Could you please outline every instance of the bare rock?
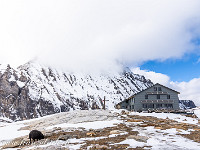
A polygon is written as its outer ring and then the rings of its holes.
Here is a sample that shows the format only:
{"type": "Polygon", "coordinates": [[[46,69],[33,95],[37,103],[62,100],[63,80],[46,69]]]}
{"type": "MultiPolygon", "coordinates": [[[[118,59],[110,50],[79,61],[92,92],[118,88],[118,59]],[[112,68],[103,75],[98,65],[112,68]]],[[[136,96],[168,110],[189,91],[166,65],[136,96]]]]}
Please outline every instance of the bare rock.
{"type": "Polygon", "coordinates": [[[96,145],[91,148],[96,149],[104,150],[109,149],[109,147],[105,145],[96,145]]]}
{"type": "Polygon", "coordinates": [[[121,115],[128,115],[130,112],[123,110],[121,111],[121,115]]]}
{"type": "Polygon", "coordinates": [[[92,131],[93,132],[89,132],[85,134],[88,136],[92,136],[91,137],[96,135],[96,133],[92,131]]]}
{"type": "Polygon", "coordinates": [[[73,137],[70,135],[60,135],[58,139],[58,140],[62,140],[65,141],[73,137]]]}
{"type": "Polygon", "coordinates": [[[148,137],[136,135],[131,135],[126,138],[128,139],[133,139],[140,142],[147,142],[148,138],[148,137]]]}
{"type": "Polygon", "coordinates": [[[60,127],[54,127],[53,130],[62,130],[62,128],[60,127]]]}
{"type": "Polygon", "coordinates": [[[121,133],[120,130],[114,130],[110,131],[110,134],[117,134],[121,133]]]}
{"type": "Polygon", "coordinates": [[[146,124],[140,124],[137,126],[144,127],[148,127],[150,125],[146,124]]]}

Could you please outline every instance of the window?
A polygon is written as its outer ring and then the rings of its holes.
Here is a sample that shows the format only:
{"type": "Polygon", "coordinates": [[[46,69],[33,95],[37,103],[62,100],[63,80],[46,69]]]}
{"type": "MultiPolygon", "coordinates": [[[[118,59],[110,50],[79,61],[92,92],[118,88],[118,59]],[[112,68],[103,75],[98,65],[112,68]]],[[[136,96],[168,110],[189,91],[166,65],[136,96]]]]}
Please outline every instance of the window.
{"type": "Polygon", "coordinates": [[[148,95],[145,95],[145,99],[148,99],[148,95]]]}
{"type": "Polygon", "coordinates": [[[143,104],[143,108],[147,108],[147,104],[143,104]]]}
{"type": "Polygon", "coordinates": [[[157,91],[157,87],[154,87],[154,91],[157,91]]]}
{"type": "Polygon", "coordinates": [[[156,104],[156,108],[162,108],[162,104],[156,104]]]}
{"type": "Polygon", "coordinates": [[[154,104],[148,104],[148,108],[154,108],[154,104]]]}
{"type": "Polygon", "coordinates": [[[165,104],[165,106],[164,104],[165,108],[173,108],[173,104],[165,104]]]}
{"type": "Polygon", "coordinates": [[[157,95],[157,99],[160,99],[160,95],[157,95]]]}
{"type": "Polygon", "coordinates": [[[134,109],[134,105],[132,105],[132,109],[134,109]]]}
{"type": "Polygon", "coordinates": [[[170,99],[170,95],[167,95],[167,99],[170,99]]]}
{"type": "Polygon", "coordinates": [[[158,87],[158,91],[162,91],[161,87],[158,87]]]}

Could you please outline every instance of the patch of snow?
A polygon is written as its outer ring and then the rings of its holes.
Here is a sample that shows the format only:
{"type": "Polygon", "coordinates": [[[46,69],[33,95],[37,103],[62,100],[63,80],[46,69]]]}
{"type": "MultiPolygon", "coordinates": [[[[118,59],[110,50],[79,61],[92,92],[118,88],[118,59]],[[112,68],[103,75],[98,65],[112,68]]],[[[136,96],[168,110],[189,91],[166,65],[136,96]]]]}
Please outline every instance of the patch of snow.
{"type": "Polygon", "coordinates": [[[18,81],[17,82],[18,86],[21,88],[25,86],[24,82],[18,81]]]}
{"type": "Polygon", "coordinates": [[[0,64],[0,71],[2,74],[6,71],[7,67],[7,64],[0,64]]]}
{"type": "Polygon", "coordinates": [[[14,81],[16,81],[14,76],[12,74],[10,78],[9,77],[9,82],[14,81]]]}
{"type": "Polygon", "coordinates": [[[194,113],[200,120],[200,108],[199,107],[197,108],[193,108],[194,113]]]}
{"type": "MultiPolygon", "coordinates": [[[[12,122],[14,121],[10,119],[5,117],[0,117],[0,120],[8,122],[12,122]]],[[[0,123],[2,123],[1,121],[0,123]]]]}
{"type": "Polygon", "coordinates": [[[80,149],[82,145],[85,145],[83,144],[74,144],[76,145],[72,144],[70,144],[66,147],[70,150],[75,150],[80,149]]]}
{"type": "Polygon", "coordinates": [[[155,150],[160,149],[166,149],[187,150],[199,150],[200,148],[200,143],[195,142],[189,139],[188,139],[176,134],[178,133],[175,128],[164,130],[156,129],[152,126],[150,126],[148,127],[142,128],[138,127],[134,128],[134,131],[138,131],[139,132],[139,136],[143,136],[148,137],[147,143],[144,143],[144,146],[151,146],[151,149],[155,150]]]}
{"type": "Polygon", "coordinates": [[[118,136],[119,135],[125,135],[129,133],[127,132],[121,132],[123,133],[116,134],[112,134],[108,136],[109,138],[118,136]]]}
{"type": "Polygon", "coordinates": [[[27,130],[21,130],[19,131],[20,128],[25,126],[24,124],[10,123],[6,123],[8,124],[4,124],[4,126],[1,126],[0,129],[0,145],[2,145],[9,140],[11,140],[18,137],[24,136],[29,134],[29,131],[27,130]]]}
{"type": "Polygon", "coordinates": [[[185,115],[170,113],[144,113],[132,112],[131,115],[135,115],[146,116],[150,116],[159,118],[163,119],[170,118],[168,119],[174,120],[178,122],[184,123],[195,124],[195,126],[198,122],[198,119],[189,117],[186,117],[185,115]]]}
{"type": "Polygon", "coordinates": [[[181,134],[191,134],[189,133],[193,130],[189,130],[185,131],[186,130],[179,129],[180,131],[181,132],[177,131],[181,134]]]}
{"type": "Polygon", "coordinates": [[[139,142],[133,139],[127,139],[119,143],[115,143],[118,144],[126,144],[130,145],[129,149],[130,148],[142,147],[146,145],[144,142],[139,142]]]}
{"type": "Polygon", "coordinates": [[[118,136],[120,134],[112,134],[108,136],[109,138],[118,136]]]}
{"type": "Polygon", "coordinates": [[[174,135],[178,133],[179,132],[175,129],[177,128],[170,128],[172,129],[167,129],[161,132],[166,133],[169,135],[174,135]]]}

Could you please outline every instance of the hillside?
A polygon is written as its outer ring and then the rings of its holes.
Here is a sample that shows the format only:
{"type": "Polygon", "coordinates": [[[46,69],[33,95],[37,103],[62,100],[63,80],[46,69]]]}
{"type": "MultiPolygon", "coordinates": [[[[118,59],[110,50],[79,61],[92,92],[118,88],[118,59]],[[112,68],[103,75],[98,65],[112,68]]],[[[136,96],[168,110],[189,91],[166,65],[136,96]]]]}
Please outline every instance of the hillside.
{"type": "Polygon", "coordinates": [[[69,112],[63,112],[39,118],[11,123],[1,123],[0,130],[1,133],[0,138],[0,148],[4,149],[9,148],[10,150],[14,149],[23,150],[31,149],[32,150],[64,150],[89,149],[93,150],[98,149],[117,149],[121,150],[126,149],[135,149],[139,150],[148,149],[165,149],[188,150],[196,150],[200,149],[200,139],[199,141],[200,127],[199,121],[200,113],[200,109],[195,109],[194,111],[196,115],[186,115],[166,113],[147,113],[127,112],[123,110],[115,110],[111,111],[105,110],[77,110],[69,112]],[[29,132],[34,129],[40,130],[44,134],[45,138],[30,145],[28,137],[29,132]],[[10,134],[5,134],[8,130],[10,134]]]}
{"type": "Polygon", "coordinates": [[[106,108],[113,109],[116,104],[133,94],[153,85],[151,81],[146,79],[142,76],[132,73],[129,69],[125,69],[120,73],[109,75],[111,74],[88,74],[78,73],[64,72],[56,70],[52,68],[46,67],[34,62],[30,62],[24,65],[23,65],[16,69],[14,69],[8,65],[0,65],[0,113],[2,117],[6,117],[12,120],[22,120],[40,117],[43,116],[60,112],[65,112],[67,111],[80,109],[82,110],[87,109],[91,109],[102,108],[101,100],[105,95],[107,101],[106,104],[106,108]]]}

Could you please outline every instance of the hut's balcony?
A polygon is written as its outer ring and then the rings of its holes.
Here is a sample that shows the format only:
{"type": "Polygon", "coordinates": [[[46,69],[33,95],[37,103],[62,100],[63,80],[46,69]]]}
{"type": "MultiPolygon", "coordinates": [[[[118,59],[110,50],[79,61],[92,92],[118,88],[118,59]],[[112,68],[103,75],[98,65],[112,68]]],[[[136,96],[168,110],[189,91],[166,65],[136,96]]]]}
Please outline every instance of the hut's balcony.
{"type": "Polygon", "coordinates": [[[145,104],[146,103],[167,103],[171,104],[174,103],[174,100],[141,100],[141,103],[145,104]]]}
{"type": "Polygon", "coordinates": [[[154,92],[146,92],[147,95],[168,95],[168,92],[158,91],[154,92]]]}

